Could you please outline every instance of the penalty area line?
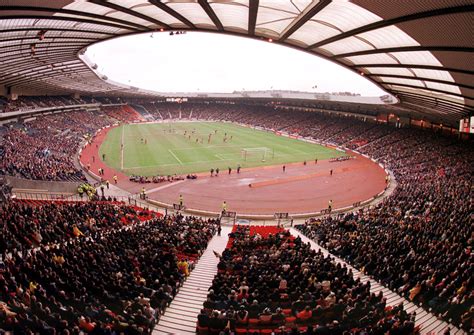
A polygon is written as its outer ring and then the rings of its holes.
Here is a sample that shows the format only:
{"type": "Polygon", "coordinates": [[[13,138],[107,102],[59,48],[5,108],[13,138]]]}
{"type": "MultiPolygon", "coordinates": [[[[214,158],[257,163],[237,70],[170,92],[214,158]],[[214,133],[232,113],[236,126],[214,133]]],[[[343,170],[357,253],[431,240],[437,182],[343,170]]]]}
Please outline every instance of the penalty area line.
{"type": "Polygon", "coordinates": [[[171,149],[168,149],[169,153],[178,161],[180,165],[183,165],[182,161],[175,155],[171,149]]]}

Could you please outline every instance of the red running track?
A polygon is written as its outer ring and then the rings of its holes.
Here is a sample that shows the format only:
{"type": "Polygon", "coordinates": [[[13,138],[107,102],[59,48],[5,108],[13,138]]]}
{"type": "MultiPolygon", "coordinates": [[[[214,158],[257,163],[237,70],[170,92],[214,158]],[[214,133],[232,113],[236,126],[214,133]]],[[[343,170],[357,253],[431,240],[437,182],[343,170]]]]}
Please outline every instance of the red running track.
{"type": "Polygon", "coordinates": [[[342,208],[371,198],[385,189],[385,170],[369,159],[354,153],[355,159],[338,162],[330,162],[326,160],[318,160],[317,165],[313,162],[292,164],[287,164],[286,172],[282,171],[281,165],[256,168],[243,169],[239,175],[233,170],[229,176],[226,171],[222,171],[219,177],[211,177],[207,174],[200,174],[198,179],[174,183],[144,184],[130,182],[127,176],[107,166],[99,157],[98,150],[110,127],[99,133],[94,139],[92,143],[84,148],[81,155],[81,162],[86,166],[90,163],[92,172],[96,174],[99,167],[103,168],[105,172],[104,178],[110,181],[115,173],[118,177],[118,186],[133,193],[138,193],[143,186],[148,190],[147,194],[150,199],[170,204],[177,203],[181,193],[183,197],[186,208],[214,212],[220,212],[222,208],[222,201],[227,201],[227,211],[235,211],[239,214],[271,215],[277,212],[288,212],[293,214],[318,212],[327,208],[329,199],[333,201],[333,208],[342,208]],[[260,187],[248,187],[253,183],[259,183],[260,187]],[[333,169],[333,176],[328,172],[333,169]],[[95,161],[91,162],[94,155],[95,161]]]}

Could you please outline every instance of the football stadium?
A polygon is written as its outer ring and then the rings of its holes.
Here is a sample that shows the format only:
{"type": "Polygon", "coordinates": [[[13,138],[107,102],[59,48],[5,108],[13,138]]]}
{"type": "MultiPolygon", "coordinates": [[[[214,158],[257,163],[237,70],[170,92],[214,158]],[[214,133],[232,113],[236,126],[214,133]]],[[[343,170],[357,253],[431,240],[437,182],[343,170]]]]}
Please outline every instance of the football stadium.
{"type": "Polygon", "coordinates": [[[474,2],[470,0],[223,0],[66,0],[48,1],[17,0],[0,3],[0,334],[78,334],[321,335],[461,335],[474,333],[474,200],[474,2]]]}

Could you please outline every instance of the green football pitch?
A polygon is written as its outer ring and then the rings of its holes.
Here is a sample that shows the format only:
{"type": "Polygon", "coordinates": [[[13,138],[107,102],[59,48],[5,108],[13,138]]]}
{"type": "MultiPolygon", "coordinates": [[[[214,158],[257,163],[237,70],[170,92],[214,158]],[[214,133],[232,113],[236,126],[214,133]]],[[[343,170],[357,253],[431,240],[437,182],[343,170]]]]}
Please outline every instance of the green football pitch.
{"type": "Polygon", "coordinates": [[[112,129],[100,147],[100,155],[105,154],[108,165],[128,175],[141,175],[146,176],[175,174],[183,174],[208,171],[212,168],[218,168],[224,173],[230,166],[234,171],[239,164],[242,168],[308,161],[313,163],[315,159],[322,160],[344,155],[344,153],[319,145],[276,135],[270,132],[261,131],[228,123],[212,122],[179,122],[175,123],[128,124],[112,129]]]}

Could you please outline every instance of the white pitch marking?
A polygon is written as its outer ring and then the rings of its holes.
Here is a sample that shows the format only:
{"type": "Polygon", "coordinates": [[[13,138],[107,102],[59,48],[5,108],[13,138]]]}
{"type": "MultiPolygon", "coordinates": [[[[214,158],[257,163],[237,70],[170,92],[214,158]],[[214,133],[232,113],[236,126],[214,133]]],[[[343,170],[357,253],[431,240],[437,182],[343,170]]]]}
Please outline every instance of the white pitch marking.
{"type": "Polygon", "coordinates": [[[175,155],[171,149],[168,149],[168,150],[173,157],[178,161],[180,165],[183,165],[183,162],[175,155]]]}

